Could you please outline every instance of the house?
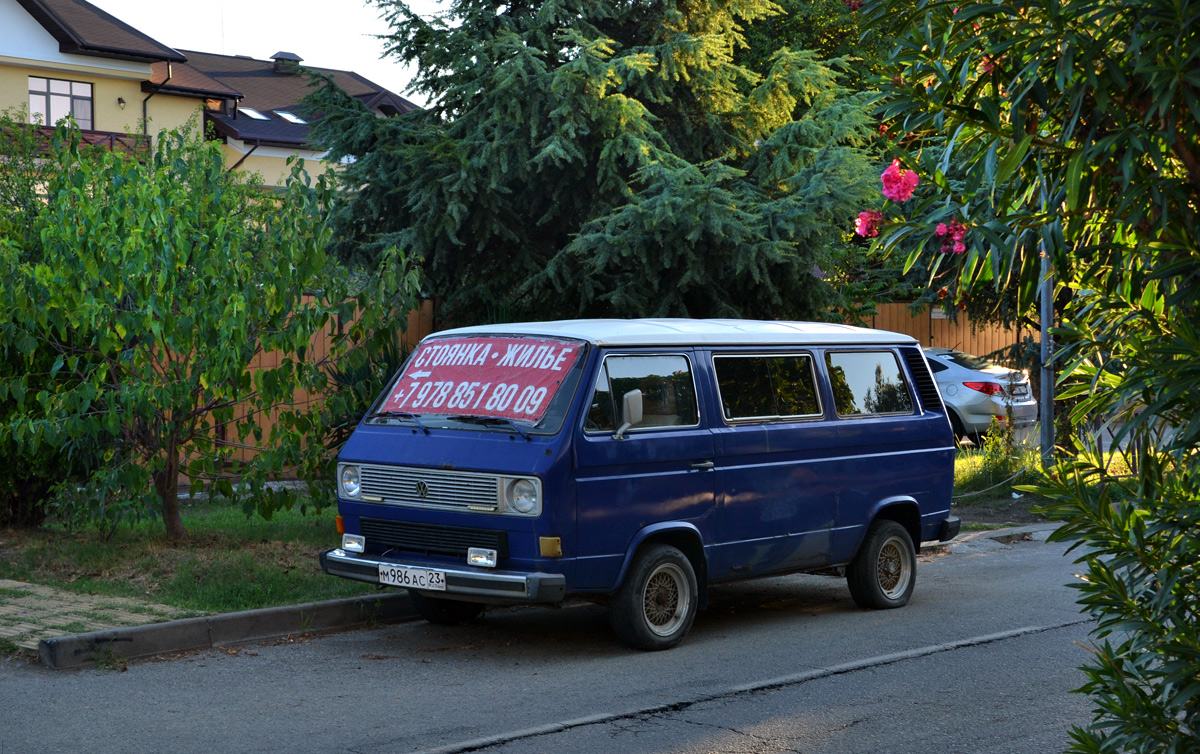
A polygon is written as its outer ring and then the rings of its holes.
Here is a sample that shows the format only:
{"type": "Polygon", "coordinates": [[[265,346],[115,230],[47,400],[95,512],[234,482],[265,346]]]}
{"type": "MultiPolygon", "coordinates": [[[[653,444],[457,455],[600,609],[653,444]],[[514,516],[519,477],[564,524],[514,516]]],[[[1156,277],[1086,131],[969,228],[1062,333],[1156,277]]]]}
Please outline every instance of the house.
{"type": "MultiPolygon", "coordinates": [[[[287,176],[286,159],[293,155],[304,157],[311,175],[319,172],[322,153],[314,150],[308,139],[313,115],[300,104],[310,91],[310,79],[302,73],[300,56],[290,52],[278,52],[268,60],[182,50],[188,61],[182,66],[161,62],[153,64],[155,74],[152,81],[164,91],[186,96],[189,92],[205,97],[204,119],[215,136],[223,141],[229,165],[261,174],[267,183],[279,183],[287,176]],[[213,81],[237,90],[237,97],[222,97],[203,90],[213,81]],[[172,79],[164,79],[168,70],[173,71],[172,79]]],[[[416,105],[353,72],[313,67],[313,71],[329,76],[349,95],[360,100],[381,118],[399,115],[418,109],[416,105]]]]}
{"type": "MultiPolygon", "coordinates": [[[[281,51],[268,60],[173,49],[84,0],[0,0],[0,111],[28,107],[31,120],[50,127],[63,117],[73,116],[89,142],[127,151],[144,150],[159,130],[183,127],[192,118],[202,119],[205,132],[222,141],[228,168],[260,173],[267,184],[280,184],[287,174],[286,159],[296,154],[307,159],[310,174],[323,171],[322,156],[307,140],[312,117],[299,104],[308,91],[308,78],[299,74],[300,56],[281,51]]],[[[384,118],[416,110],[416,105],[353,72],[317,68],[384,118]]]]}

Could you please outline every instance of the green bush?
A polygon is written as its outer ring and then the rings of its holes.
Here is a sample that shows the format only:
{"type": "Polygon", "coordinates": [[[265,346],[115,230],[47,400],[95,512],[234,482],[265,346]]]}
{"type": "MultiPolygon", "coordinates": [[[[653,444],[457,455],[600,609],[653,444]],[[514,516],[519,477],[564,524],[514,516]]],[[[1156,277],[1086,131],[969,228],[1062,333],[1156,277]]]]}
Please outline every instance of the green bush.
{"type": "Polygon", "coordinates": [[[1200,604],[1200,479],[1193,464],[1181,463],[1173,455],[1145,448],[1136,453],[1137,475],[1116,479],[1106,471],[1107,458],[1087,451],[1076,460],[1060,463],[1035,490],[1055,502],[1045,512],[1064,524],[1051,536],[1054,541],[1070,542],[1086,572],[1072,586],[1080,591],[1079,604],[1097,620],[1089,663],[1083,668],[1088,680],[1080,690],[1093,698],[1095,723],[1073,731],[1075,752],[1200,752],[1200,633],[1197,629],[1197,610],[1200,604]]]}

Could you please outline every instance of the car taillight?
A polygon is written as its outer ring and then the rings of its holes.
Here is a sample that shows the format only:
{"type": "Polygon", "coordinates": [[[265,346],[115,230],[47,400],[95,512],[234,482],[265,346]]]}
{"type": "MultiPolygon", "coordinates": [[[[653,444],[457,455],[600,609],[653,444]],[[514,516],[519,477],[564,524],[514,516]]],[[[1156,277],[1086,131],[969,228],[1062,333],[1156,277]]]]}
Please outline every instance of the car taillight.
{"type": "Polygon", "coordinates": [[[1002,384],[991,382],[964,382],[963,385],[968,388],[990,395],[1002,395],[1004,391],[1002,384]]]}

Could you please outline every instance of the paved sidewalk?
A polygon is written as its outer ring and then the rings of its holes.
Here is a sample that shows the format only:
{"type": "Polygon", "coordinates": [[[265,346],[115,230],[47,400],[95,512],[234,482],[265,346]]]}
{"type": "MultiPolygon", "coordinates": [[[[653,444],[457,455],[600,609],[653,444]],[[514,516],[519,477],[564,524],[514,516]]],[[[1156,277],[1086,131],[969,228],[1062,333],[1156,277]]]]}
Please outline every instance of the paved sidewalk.
{"type": "Polygon", "coordinates": [[[41,639],[120,627],[154,623],[195,616],[201,613],[128,598],[84,595],[41,585],[0,579],[0,639],[11,642],[20,648],[37,652],[41,639]]]}

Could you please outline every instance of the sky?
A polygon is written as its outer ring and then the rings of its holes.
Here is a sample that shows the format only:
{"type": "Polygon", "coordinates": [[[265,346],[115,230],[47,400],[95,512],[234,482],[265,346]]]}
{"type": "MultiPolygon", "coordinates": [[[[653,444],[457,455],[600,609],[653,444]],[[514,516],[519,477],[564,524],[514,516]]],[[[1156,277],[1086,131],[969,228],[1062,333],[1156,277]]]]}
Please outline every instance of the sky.
{"type": "MultiPolygon", "coordinates": [[[[308,65],[353,71],[390,90],[399,93],[419,105],[426,105],[425,99],[407,91],[413,73],[392,59],[379,59],[385,44],[372,35],[388,33],[389,27],[379,16],[379,10],[363,0],[210,0],[204,3],[163,2],[159,0],[88,0],[93,4],[163,44],[173,48],[231,55],[246,55],[264,61],[280,50],[295,53],[308,65]]],[[[424,15],[436,12],[438,0],[410,0],[409,5],[424,15]]]]}

